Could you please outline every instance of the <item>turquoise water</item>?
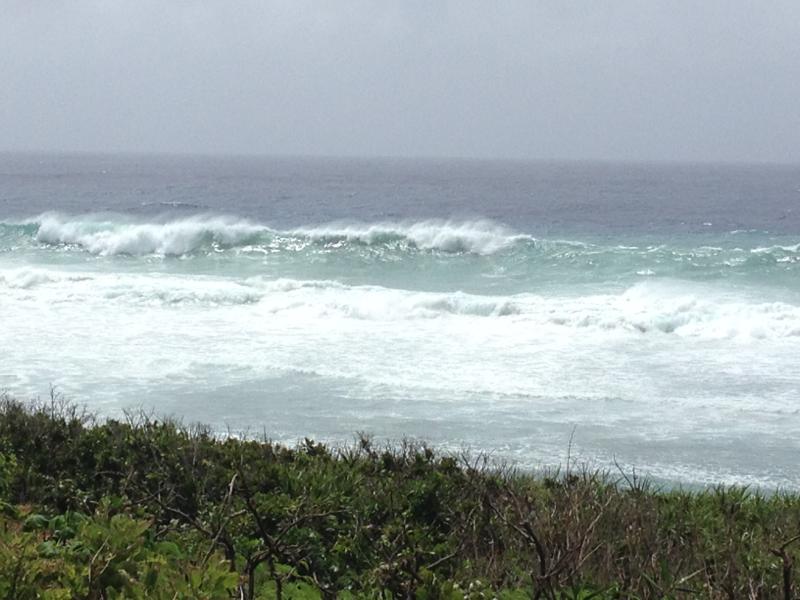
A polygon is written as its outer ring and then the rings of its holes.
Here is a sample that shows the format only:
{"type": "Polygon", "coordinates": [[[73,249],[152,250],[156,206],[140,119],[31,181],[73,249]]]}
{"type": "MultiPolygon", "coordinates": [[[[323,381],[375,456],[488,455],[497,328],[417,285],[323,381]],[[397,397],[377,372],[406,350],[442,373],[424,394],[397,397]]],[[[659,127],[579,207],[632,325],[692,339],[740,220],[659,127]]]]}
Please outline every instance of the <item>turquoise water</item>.
{"type": "Polygon", "coordinates": [[[800,246],[795,235],[773,235],[756,231],[664,236],[586,236],[581,240],[537,238],[496,222],[433,220],[417,222],[338,223],[282,230],[235,217],[202,215],[183,219],[148,222],[117,215],[93,215],[71,216],[52,213],[24,220],[0,223],[0,241],[7,258],[22,264],[35,263],[145,271],[157,265],[159,270],[213,275],[290,277],[296,275],[317,279],[331,278],[351,284],[379,283],[429,291],[446,291],[454,287],[471,292],[521,293],[532,290],[568,289],[572,286],[627,286],[647,277],[719,282],[726,285],[765,287],[773,293],[790,297],[800,290],[800,246]]]}
{"type": "MultiPolygon", "coordinates": [[[[341,444],[363,430],[384,439],[419,438],[453,450],[485,451],[526,468],[562,463],[574,429],[573,454],[600,467],[618,462],[664,480],[691,483],[732,482],[798,488],[800,481],[795,462],[800,443],[800,370],[800,234],[793,229],[794,171],[732,171],[738,201],[702,200],[720,170],[646,170],[630,180],[631,166],[596,174],[595,211],[575,211],[573,222],[541,222],[541,213],[565,218],[562,209],[520,208],[521,189],[532,190],[550,171],[533,169],[530,183],[512,167],[447,171],[448,180],[433,185],[425,163],[418,177],[403,166],[357,177],[363,164],[335,184],[304,162],[270,175],[264,193],[279,179],[283,195],[297,187],[295,211],[267,219],[276,209],[265,200],[256,212],[247,202],[217,201],[220,189],[252,196],[242,185],[255,164],[196,183],[207,167],[193,159],[150,171],[127,158],[100,165],[128,169],[110,183],[87,159],[46,163],[37,179],[35,165],[6,164],[0,188],[0,290],[0,388],[23,397],[48,394],[50,385],[108,417],[139,408],[209,423],[219,431],[260,434],[291,443],[306,436],[341,444]],[[765,181],[788,182],[749,213],[740,208],[743,190],[767,189],[765,181]],[[469,205],[471,216],[452,214],[459,189],[467,205],[476,186],[484,206],[469,205]],[[682,224],[676,212],[690,204],[697,215],[682,224]],[[314,203],[325,188],[339,203],[314,203]],[[664,197],[691,196],[664,207],[664,197]],[[145,199],[129,203],[138,184],[145,199]],[[406,182],[397,192],[398,168],[406,182]],[[505,190],[502,175],[517,183],[505,190]]],[[[580,184],[583,193],[593,189],[586,170],[562,168],[561,178],[547,183],[555,197],[580,184]]]]}

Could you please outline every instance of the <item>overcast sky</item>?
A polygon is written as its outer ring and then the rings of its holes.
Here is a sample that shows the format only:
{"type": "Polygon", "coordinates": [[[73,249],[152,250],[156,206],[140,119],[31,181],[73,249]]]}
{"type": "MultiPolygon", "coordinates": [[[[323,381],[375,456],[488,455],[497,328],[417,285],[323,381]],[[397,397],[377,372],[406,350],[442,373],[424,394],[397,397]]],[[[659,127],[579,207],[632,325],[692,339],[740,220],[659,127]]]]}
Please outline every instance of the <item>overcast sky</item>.
{"type": "Polygon", "coordinates": [[[332,1],[284,0],[0,0],[0,149],[233,153],[249,154],[434,156],[765,161],[800,162],[800,1],[729,0],[598,1],[342,0],[332,1]]]}

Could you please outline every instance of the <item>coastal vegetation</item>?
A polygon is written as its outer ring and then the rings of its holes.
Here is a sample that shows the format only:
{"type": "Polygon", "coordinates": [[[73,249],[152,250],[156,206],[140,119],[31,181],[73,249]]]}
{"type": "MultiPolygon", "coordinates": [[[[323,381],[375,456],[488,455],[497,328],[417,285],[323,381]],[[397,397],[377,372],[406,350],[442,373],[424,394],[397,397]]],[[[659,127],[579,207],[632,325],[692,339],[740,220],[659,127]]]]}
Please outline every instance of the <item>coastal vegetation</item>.
{"type": "Polygon", "coordinates": [[[0,407],[0,599],[251,599],[414,598],[422,600],[499,599],[784,599],[793,598],[800,579],[794,564],[800,555],[800,495],[720,486],[700,491],[656,488],[648,481],[627,473],[606,473],[567,464],[560,472],[529,474],[492,464],[484,457],[450,455],[410,442],[386,448],[361,435],[348,447],[331,448],[307,439],[292,449],[269,441],[214,435],[210,429],[139,414],[120,420],[100,420],[55,396],[44,402],[24,402],[3,396],[0,407]]]}

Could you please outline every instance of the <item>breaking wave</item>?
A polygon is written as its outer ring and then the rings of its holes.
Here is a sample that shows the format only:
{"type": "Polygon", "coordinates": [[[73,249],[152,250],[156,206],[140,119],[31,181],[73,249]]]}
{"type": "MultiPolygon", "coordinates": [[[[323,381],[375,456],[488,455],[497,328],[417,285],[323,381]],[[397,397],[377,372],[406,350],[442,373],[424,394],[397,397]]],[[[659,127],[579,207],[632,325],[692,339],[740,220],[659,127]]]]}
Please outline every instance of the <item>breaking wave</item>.
{"type": "Polygon", "coordinates": [[[297,250],[313,245],[336,249],[346,245],[387,247],[402,250],[417,250],[488,255],[506,249],[519,242],[533,242],[530,236],[518,234],[501,225],[485,220],[460,222],[432,220],[409,223],[336,223],[324,226],[279,230],[238,218],[221,216],[196,216],[163,222],[138,222],[98,216],[70,217],[50,212],[19,224],[0,223],[0,235],[28,237],[43,245],[77,247],[93,254],[104,256],[123,255],[141,256],[148,255],[179,256],[230,249],[297,250]]]}
{"type": "Polygon", "coordinates": [[[368,245],[406,244],[414,248],[455,253],[491,254],[508,248],[516,243],[534,241],[530,236],[518,234],[501,225],[485,220],[458,223],[449,221],[430,220],[408,224],[394,223],[356,224],[332,224],[327,226],[308,228],[299,228],[293,231],[293,235],[328,244],[354,243],[368,245]]]}
{"type": "Polygon", "coordinates": [[[620,293],[571,296],[524,293],[505,295],[470,294],[458,291],[442,293],[390,288],[376,285],[349,285],[333,280],[304,280],[281,278],[250,277],[239,279],[209,276],[88,273],[66,273],[53,270],[24,268],[0,271],[0,289],[29,294],[38,289],[47,302],[79,302],[88,306],[112,303],[138,307],[161,308],[240,306],[249,311],[246,318],[258,322],[287,319],[309,326],[312,322],[331,318],[388,322],[410,320],[469,317],[498,319],[496,324],[509,323],[511,328],[502,335],[591,337],[624,335],[645,336],[673,335],[690,338],[717,339],[774,339],[800,336],[800,306],[784,302],[758,302],[735,296],[714,296],[702,288],[666,282],[645,282],[631,286],[620,293]]]}
{"type": "Polygon", "coordinates": [[[11,289],[28,290],[46,284],[58,283],[67,281],[74,282],[89,280],[92,277],[85,275],[66,275],[53,271],[35,268],[21,268],[8,269],[0,272],[0,287],[5,287],[11,289]]]}
{"type": "Polygon", "coordinates": [[[623,294],[590,296],[559,303],[550,309],[548,321],[556,325],[581,330],[590,329],[647,334],[672,334],[684,337],[711,339],[768,339],[800,336],[800,306],[783,302],[756,302],[741,298],[723,296],[715,297],[706,290],[671,287],[670,283],[652,284],[647,282],[630,287],[623,294]]]}
{"type": "Polygon", "coordinates": [[[0,223],[0,252],[29,249],[83,252],[102,257],[167,257],[198,258],[220,255],[229,257],[273,255],[297,258],[303,262],[313,255],[350,257],[358,259],[407,260],[424,255],[494,257],[498,268],[526,269],[543,268],[555,279],[564,269],[585,272],[588,277],[612,277],[619,273],[651,278],[687,275],[691,278],[710,278],[744,272],[763,278],[767,272],[796,274],[800,267],[800,245],[791,240],[748,248],[732,238],[719,245],[684,246],[659,244],[609,244],[535,238],[489,220],[458,221],[446,220],[429,220],[413,222],[341,223],[281,230],[237,217],[202,215],[163,221],[146,222],[100,215],[70,216],[48,213],[20,223],[0,223]]]}
{"type": "Polygon", "coordinates": [[[67,218],[57,215],[44,215],[35,220],[37,226],[34,237],[37,242],[50,245],[65,245],[78,246],[93,254],[102,255],[132,255],[137,256],[153,254],[172,256],[186,255],[201,249],[223,248],[258,242],[265,229],[243,220],[225,217],[194,217],[162,223],[146,223],[122,222],[89,218],[82,220],[67,218]]]}

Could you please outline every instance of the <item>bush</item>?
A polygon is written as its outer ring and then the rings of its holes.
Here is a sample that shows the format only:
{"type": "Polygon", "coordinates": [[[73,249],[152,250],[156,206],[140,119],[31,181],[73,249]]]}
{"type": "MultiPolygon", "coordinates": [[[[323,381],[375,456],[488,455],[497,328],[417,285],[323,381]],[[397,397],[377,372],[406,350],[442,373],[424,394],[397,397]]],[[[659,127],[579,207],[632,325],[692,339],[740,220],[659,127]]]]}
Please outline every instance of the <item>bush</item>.
{"type": "Polygon", "coordinates": [[[54,397],[49,402],[26,404],[5,397],[0,402],[0,493],[5,500],[0,545],[0,598],[230,598],[545,598],[552,600],[603,598],[791,598],[797,583],[796,562],[800,522],[800,498],[792,494],[762,495],[745,489],[720,487],[701,492],[652,489],[646,481],[583,470],[537,476],[491,467],[486,460],[440,455],[424,446],[409,443],[377,449],[367,437],[348,448],[332,449],[308,440],[293,449],[263,441],[215,438],[206,427],[189,428],[145,416],[101,422],[54,397]]]}

